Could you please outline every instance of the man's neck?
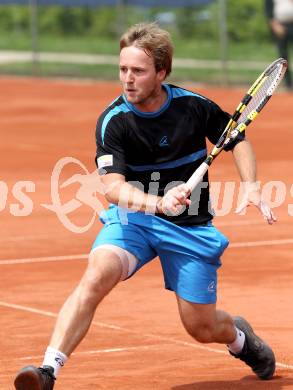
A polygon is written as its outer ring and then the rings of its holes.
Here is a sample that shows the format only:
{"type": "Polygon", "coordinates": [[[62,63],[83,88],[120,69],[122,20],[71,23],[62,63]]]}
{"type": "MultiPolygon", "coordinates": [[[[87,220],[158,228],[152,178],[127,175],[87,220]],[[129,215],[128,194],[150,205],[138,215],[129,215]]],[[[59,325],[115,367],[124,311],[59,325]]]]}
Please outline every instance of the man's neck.
{"type": "Polygon", "coordinates": [[[160,90],[156,95],[152,96],[146,101],[140,104],[134,104],[134,107],[138,110],[142,112],[154,112],[159,111],[159,110],[165,103],[167,99],[167,93],[166,89],[162,86],[160,90]]]}

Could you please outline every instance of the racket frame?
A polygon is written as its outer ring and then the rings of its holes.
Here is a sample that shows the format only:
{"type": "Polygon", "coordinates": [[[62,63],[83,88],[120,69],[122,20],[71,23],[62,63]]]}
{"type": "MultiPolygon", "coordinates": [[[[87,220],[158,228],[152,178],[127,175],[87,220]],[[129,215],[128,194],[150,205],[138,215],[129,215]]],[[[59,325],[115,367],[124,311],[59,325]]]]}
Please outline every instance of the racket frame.
{"type": "Polygon", "coordinates": [[[288,63],[284,58],[279,58],[269,65],[259,76],[246,93],[228,122],[221,136],[203,163],[199,166],[188,180],[186,184],[191,192],[202,180],[205,174],[214,160],[221,152],[227,144],[237,137],[238,134],[244,131],[247,127],[257,116],[269,100],[281,81],[287,69],[288,63]],[[243,122],[238,123],[239,118],[245,109],[264,83],[267,79],[278,66],[282,66],[274,82],[270,86],[267,91],[265,97],[257,108],[253,110],[248,114],[247,119],[243,122]]]}

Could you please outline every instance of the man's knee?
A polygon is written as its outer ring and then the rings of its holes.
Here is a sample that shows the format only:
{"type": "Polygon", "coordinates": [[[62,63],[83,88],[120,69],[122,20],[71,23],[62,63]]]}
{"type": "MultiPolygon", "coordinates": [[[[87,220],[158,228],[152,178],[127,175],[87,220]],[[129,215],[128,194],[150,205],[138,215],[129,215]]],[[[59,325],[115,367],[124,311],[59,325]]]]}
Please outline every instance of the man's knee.
{"type": "Polygon", "coordinates": [[[80,283],[80,288],[83,293],[84,299],[89,300],[95,300],[108,294],[111,290],[120,280],[122,272],[122,268],[121,263],[118,258],[116,254],[108,250],[101,249],[94,252],[90,254],[87,268],[84,274],[80,283]]]}
{"type": "Polygon", "coordinates": [[[186,330],[193,338],[199,342],[204,343],[209,343],[214,341],[214,336],[216,324],[215,308],[215,304],[197,304],[189,302],[177,297],[180,315],[183,324],[186,330]]]}
{"type": "Polygon", "coordinates": [[[91,259],[95,262],[97,258],[98,261],[102,259],[102,263],[106,258],[107,265],[111,267],[111,266],[116,268],[118,265],[120,276],[120,281],[127,279],[135,270],[137,266],[138,262],[137,258],[131,253],[125,249],[112,244],[103,244],[93,249],[90,255],[90,261],[91,259]],[[115,262],[115,264],[109,264],[109,261],[115,262]]]}

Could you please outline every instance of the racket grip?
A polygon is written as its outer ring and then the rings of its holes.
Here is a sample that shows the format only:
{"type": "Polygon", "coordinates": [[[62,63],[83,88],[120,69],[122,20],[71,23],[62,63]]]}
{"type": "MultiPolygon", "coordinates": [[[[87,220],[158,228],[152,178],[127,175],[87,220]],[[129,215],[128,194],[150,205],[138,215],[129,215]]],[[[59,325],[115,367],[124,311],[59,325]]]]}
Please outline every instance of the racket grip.
{"type": "Polygon", "coordinates": [[[191,191],[193,191],[196,186],[202,181],[204,175],[207,171],[209,167],[209,165],[205,162],[203,162],[196,170],[188,180],[186,183],[186,184],[190,190],[191,191]]]}

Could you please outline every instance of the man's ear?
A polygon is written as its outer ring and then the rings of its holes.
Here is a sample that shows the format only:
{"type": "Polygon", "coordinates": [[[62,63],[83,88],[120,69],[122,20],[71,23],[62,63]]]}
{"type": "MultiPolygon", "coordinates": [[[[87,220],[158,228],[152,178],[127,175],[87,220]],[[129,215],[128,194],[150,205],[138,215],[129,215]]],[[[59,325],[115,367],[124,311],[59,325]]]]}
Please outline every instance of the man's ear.
{"type": "Polygon", "coordinates": [[[157,72],[158,78],[160,82],[163,82],[165,80],[166,76],[166,71],[165,69],[161,69],[161,70],[157,72]]]}

